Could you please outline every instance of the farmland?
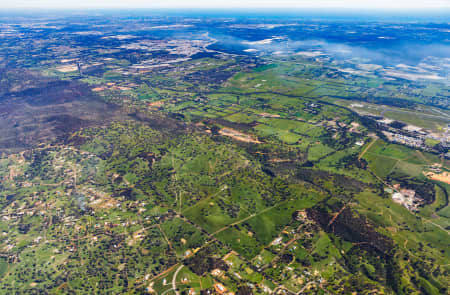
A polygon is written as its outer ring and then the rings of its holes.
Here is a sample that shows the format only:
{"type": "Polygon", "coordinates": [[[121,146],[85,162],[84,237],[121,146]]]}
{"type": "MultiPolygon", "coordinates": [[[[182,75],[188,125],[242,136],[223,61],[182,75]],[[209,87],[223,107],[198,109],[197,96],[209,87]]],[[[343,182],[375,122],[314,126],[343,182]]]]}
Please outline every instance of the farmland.
{"type": "MultiPolygon", "coordinates": [[[[242,37],[249,35],[248,24],[227,20],[235,29],[225,28],[223,20],[212,18],[193,20],[121,17],[104,20],[94,17],[76,23],[70,18],[53,19],[54,28],[35,20],[38,31],[21,22],[7,27],[22,34],[4,35],[4,47],[0,48],[0,129],[3,135],[0,141],[0,294],[189,294],[448,294],[450,248],[449,169],[447,133],[448,115],[448,85],[436,81],[403,79],[412,73],[398,73],[386,66],[356,63],[357,59],[342,60],[313,51],[279,54],[243,52],[218,37],[227,30],[242,37]],[[30,53],[20,50],[16,44],[32,49],[30,53]],[[215,34],[204,33],[205,28],[213,28],[215,34]],[[105,32],[93,30],[103,25],[105,32]],[[183,39],[173,28],[183,31],[183,39]],[[61,40],[71,45],[69,50],[61,40]]],[[[242,41],[240,46],[263,46],[285,40],[281,37],[242,41]]],[[[437,64],[420,72],[437,69],[437,64]]],[[[302,30],[303,26],[295,26],[291,30],[302,30]]]]}

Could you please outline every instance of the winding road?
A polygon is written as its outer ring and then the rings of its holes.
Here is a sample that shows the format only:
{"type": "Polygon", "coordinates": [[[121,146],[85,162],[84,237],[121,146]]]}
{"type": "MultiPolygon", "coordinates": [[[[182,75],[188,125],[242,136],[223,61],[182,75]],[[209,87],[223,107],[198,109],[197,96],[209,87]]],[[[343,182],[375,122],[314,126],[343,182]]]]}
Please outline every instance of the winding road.
{"type": "Polygon", "coordinates": [[[172,287],[176,294],[176,295],[180,295],[179,291],[176,288],[176,279],[178,274],[184,266],[185,265],[181,265],[175,272],[172,279],[172,287]]]}

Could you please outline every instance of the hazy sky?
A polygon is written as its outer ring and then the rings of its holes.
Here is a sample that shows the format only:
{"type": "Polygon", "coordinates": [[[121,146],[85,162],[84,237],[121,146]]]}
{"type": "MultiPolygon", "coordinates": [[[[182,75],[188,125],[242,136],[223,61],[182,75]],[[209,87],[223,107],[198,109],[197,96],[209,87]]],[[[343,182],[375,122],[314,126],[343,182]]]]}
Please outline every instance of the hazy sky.
{"type": "Polygon", "coordinates": [[[439,8],[450,8],[450,0],[0,0],[0,7],[5,8],[236,8],[243,7],[266,8],[276,7],[283,8],[288,8],[292,7],[299,8],[353,8],[386,9],[409,9],[428,8],[432,9],[439,8]]]}

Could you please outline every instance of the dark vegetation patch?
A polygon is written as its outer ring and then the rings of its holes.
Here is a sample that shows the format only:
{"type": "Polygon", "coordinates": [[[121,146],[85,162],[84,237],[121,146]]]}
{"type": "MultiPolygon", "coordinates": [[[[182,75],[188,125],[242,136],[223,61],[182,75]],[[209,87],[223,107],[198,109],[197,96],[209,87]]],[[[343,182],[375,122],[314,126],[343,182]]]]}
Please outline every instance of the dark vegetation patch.
{"type": "Polygon", "coordinates": [[[366,188],[370,188],[370,185],[356,179],[348,177],[343,175],[337,174],[333,174],[325,171],[313,169],[303,168],[297,169],[296,177],[302,180],[319,185],[320,185],[327,181],[332,181],[334,185],[341,188],[354,193],[361,192],[366,188]]]}
{"type": "MultiPolygon", "coordinates": [[[[212,127],[215,123],[216,124],[226,127],[238,130],[242,132],[246,132],[250,131],[253,127],[255,123],[241,123],[233,122],[219,118],[215,119],[210,119],[203,122],[207,125],[212,127]]],[[[219,128],[217,131],[221,129],[218,127],[219,128]]]]}
{"type": "Polygon", "coordinates": [[[214,257],[214,252],[212,252],[210,248],[204,248],[196,253],[194,256],[185,259],[184,264],[189,267],[191,271],[198,275],[203,275],[215,269],[220,269],[226,271],[230,268],[222,259],[214,257]]]}
{"type": "Polygon", "coordinates": [[[128,115],[132,118],[145,123],[152,128],[159,131],[163,133],[167,133],[173,135],[179,135],[184,133],[189,132],[194,130],[194,126],[185,123],[179,120],[169,117],[153,114],[142,112],[135,112],[135,113],[128,115]]]}
{"type": "Polygon", "coordinates": [[[394,121],[389,124],[388,125],[392,127],[397,129],[401,129],[406,126],[408,125],[406,124],[398,121],[394,121]]]}
{"type": "Polygon", "coordinates": [[[331,147],[336,150],[342,150],[347,148],[352,145],[353,145],[356,140],[349,132],[343,131],[338,132],[339,136],[336,138],[334,138],[334,133],[329,131],[326,132],[326,133],[318,138],[321,142],[322,143],[331,147]]]}
{"type": "Polygon", "coordinates": [[[40,86],[55,80],[54,78],[45,77],[24,69],[12,69],[0,68],[0,101],[5,100],[11,96],[19,96],[19,92],[20,93],[29,89],[34,89],[40,87],[40,86]]]}
{"type": "Polygon", "coordinates": [[[22,98],[27,103],[33,106],[43,106],[71,102],[75,100],[92,98],[93,96],[88,85],[73,81],[61,81],[49,81],[48,83],[44,83],[33,88],[28,88],[20,92],[13,93],[14,97],[22,98]]]}
{"type": "MultiPolygon", "coordinates": [[[[377,281],[387,285],[396,293],[400,293],[401,279],[401,270],[399,265],[394,256],[396,249],[392,240],[376,231],[375,227],[369,222],[365,216],[360,216],[340,202],[336,202],[331,204],[325,203],[321,203],[312,208],[306,210],[308,217],[318,223],[323,230],[347,241],[353,243],[353,247],[342,256],[343,263],[348,270],[355,275],[362,273],[373,281],[377,281]]],[[[366,282],[356,282],[347,287],[354,288],[360,288],[369,287],[366,282]]]]}
{"type": "Polygon", "coordinates": [[[31,80],[32,76],[26,76],[26,80],[13,87],[17,91],[6,93],[0,105],[0,111],[3,115],[0,119],[0,152],[16,152],[39,143],[52,141],[56,139],[64,139],[70,136],[73,132],[82,128],[94,125],[101,125],[114,119],[120,118],[119,108],[114,105],[106,103],[92,93],[88,85],[75,81],[44,81],[38,79],[39,83],[29,83],[27,79],[31,80]]]}
{"type": "Polygon", "coordinates": [[[357,154],[350,154],[352,155],[348,155],[340,159],[338,163],[337,162],[337,167],[349,169],[355,167],[361,169],[367,169],[368,162],[363,158],[359,159],[357,154]]]}
{"type": "Polygon", "coordinates": [[[64,115],[54,116],[48,117],[45,122],[54,125],[54,128],[60,132],[64,133],[68,133],[72,131],[77,130],[83,127],[86,127],[90,125],[90,123],[88,120],[84,120],[80,118],[72,116],[68,114],[62,114],[64,115]]]}
{"type": "Polygon", "coordinates": [[[288,253],[283,253],[285,254],[281,255],[281,261],[284,263],[288,264],[292,262],[294,257],[293,255],[288,253]]]}
{"type": "Polygon", "coordinates": [[[28,167],[24,174],[28,177],[33,178],[38,177],[36,176],[47,175],[48,163],[51,159],[48,151],[46,150],[38,150],[33,152],[32,157],[32,161],[30,165],[28,167]]]}
{"type": "Polygon", "coordinates": [[[102,78],[104,73],[107,71],[105,67],[103,66],[89,66],[91,67],[83,68],[82,71],[82,75],[87,75],[102,78]]]}
{"type": "Polygon", "coordinates": [[[224,66],[225,67],[220,67],[202,71],[197,71],[189,74],[184,77],[185,82],[193,83],[210,84],[216,85],[224,83],[236,73],[233,71],[224,71],[228,67],[224,66]]]}
{"type": "Polygon", "coordinates": [[[136,191],[131,188],[123,188],[125,189],[120,189],[113,193],[113,197],[122,197],[129,201],[135,201],[136,199],[136,191]]]}
{"type": "Polygon", "coordinates": [[[236,290],[236,295],[253,295],[253,289],[246,285],[241,285],[243,286],[239,286],[237,292],[236,290]]]}
{"type": "Polygon", "coordinates": [[[377,232],[373,225],[372,226],[364,216],[359,216],[343,204],[339,202],[330,205],[326,205],[322,203],[312,208],[307,209],[308,217],[318,223],[326,232],[334,234],[349,242],[370,246],[383,253],[390,255],[394,246],[392,240],[377,232]]]}

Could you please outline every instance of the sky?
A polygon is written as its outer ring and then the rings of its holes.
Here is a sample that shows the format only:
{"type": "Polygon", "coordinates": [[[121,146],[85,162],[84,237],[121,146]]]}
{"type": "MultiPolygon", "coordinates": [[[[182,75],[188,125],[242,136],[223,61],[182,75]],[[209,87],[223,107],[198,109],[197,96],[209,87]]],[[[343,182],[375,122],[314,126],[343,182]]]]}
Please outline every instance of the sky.
{"type": "Polygon", "coordinates": [[[0,0],[0,7],[5,8],[108,8],[321,8],[380,9],[431,9],[450,8],[450,0],[0,0]]]}

